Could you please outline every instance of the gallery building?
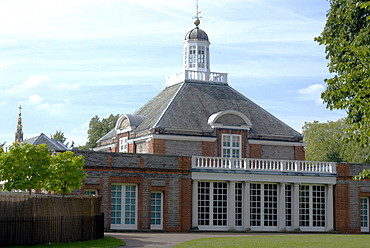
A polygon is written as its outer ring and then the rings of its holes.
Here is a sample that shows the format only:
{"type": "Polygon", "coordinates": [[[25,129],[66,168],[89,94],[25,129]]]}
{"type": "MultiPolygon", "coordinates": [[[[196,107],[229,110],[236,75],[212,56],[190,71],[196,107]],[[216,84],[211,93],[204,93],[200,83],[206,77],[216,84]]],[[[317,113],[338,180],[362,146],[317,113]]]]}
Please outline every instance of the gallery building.
{"type": "MultiPolygon", "coordinates": [[[[351,186],[337,187],[342,195],[336,195],[335,189],[338,182],[336,163],[305,161],[303,137],[296,131],[228,85],[227,73],[211,72],[210,67],[210,42],[207,34],[199,28],[200,19],[196,19],[194,28],[185,35],[183,55],[183,70],[167,77],[165,88],[156,96],[132,114],[124,114],[120,116],[114,129],[99,140],[94,152],[77,152],[86,157],[85,168],[87,175],[81,193],[102,195],[107,229],[115,230],[150,230],[183,231],[195,230],[208,231],[297,231],[326,232],[335,230],[340,219],[336,219],[343,202],[349,197],[354,197],[351,186]]],[[[339,227],[345,232],[357,232],[361,227],[355,228],[351,216],[350,222],[339,227]]],[[[341,184],[351,184],[350,173],[345,174],[350,165],[341,165],[341,172],[345,177],[341,184]]],[[[368,197],[366,189],[360,188],[361,197],[368,197]]],[[[359,205],[364,208],[366,200],[360,200],[359,205]]],[[[346,209],[341,214],[346,215],[346,209]]]]}

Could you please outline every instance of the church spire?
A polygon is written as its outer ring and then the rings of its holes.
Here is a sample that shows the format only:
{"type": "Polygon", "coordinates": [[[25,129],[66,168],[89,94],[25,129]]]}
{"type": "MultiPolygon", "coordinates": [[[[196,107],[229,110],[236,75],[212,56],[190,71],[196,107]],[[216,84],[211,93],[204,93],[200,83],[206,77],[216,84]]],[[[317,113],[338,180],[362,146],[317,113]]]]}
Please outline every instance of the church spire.
{"type": "Polygon", "coordinates": [[[15,134],[15,141],[16,143],[20,143],[23,142],[23,137],[22,124],[21,111],[22,107],[20,105],[19,107],[19,114],[18,119],[17,130],[15,134]]]}

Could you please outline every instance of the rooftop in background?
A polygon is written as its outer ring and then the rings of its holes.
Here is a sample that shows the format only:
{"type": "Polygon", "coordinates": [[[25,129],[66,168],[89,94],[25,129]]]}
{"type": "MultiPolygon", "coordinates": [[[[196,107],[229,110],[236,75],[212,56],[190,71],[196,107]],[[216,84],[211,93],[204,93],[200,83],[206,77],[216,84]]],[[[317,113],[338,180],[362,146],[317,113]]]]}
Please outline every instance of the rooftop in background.
{"type": "Polygon", "coordinates": [[[35,145],[46,144],[50,151],[62,152],[70,150],[69,149],[69,148],[61,142],[59,140],[53,139],[50,138],[43,133],[42,133],[38,136],[37,136],[30,138],[24,140],[23,142],[35,145]]]}

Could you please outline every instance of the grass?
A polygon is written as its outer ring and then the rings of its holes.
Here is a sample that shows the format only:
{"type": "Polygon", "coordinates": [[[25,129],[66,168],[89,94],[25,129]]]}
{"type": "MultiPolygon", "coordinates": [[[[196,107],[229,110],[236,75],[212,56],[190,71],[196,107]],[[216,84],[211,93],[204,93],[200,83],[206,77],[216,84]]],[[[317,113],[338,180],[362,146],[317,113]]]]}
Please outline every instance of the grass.
{"type": "Polygon", "coordinates": [[[306,248],[320,248],[318,247],[333,248],[344,247],[349,248],[370,247],[370,235],[265,235],[259,235],[257,236],[225,237],[205,238],[188,241],[175,246],[175,248],[194,248],[198,247],[207,248],[241,248],[239,247],[248,248],[282,248],[280,247],[289,248],[303,247],[306,248]]]}
{"type": "Polygon", "coordinates": [[[33,246],[18,246],[15,248],[31,248],[29,247],[36,248],[63,248],[67,247],[80,248],[114,248],[120,246],[124,246],[125,242],[121,240],[111,237],[105,237],[102,239],[83,242],[75,242],[59,244],[45,244],[33,246]]]}

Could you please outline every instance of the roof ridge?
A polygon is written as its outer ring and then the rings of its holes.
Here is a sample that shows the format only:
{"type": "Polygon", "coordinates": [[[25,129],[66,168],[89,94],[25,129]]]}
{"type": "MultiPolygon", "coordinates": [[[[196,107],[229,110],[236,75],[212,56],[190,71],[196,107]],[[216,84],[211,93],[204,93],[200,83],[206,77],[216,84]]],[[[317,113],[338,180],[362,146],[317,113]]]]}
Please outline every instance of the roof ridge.
{"type": "Polygon", "coordinates": [[[155,128],[162,120],[162,119],[165,115],[172,104],[178,95],[181,90],[185,87],[185,83],[183,82],[179,88],[174,95],[170,101],[167,106],[162,113],[155,124],[154,123],[153,128],[155,128]]]}

